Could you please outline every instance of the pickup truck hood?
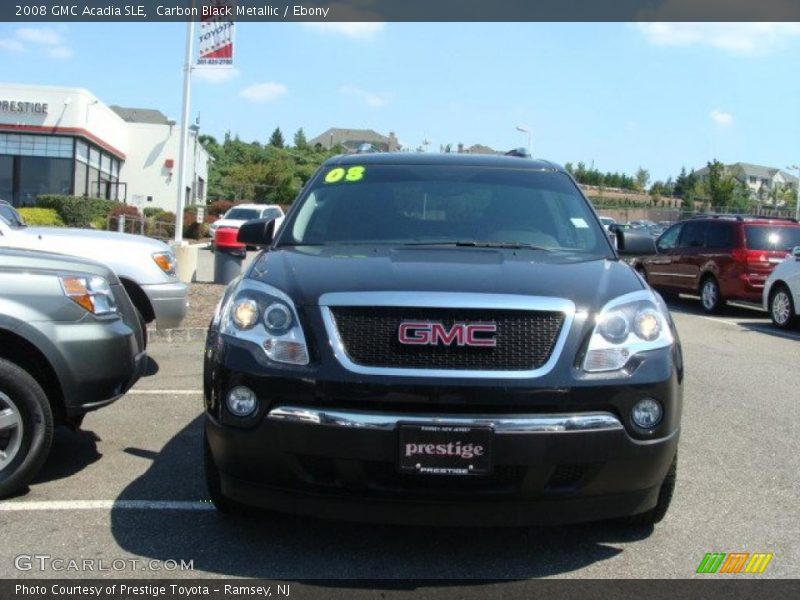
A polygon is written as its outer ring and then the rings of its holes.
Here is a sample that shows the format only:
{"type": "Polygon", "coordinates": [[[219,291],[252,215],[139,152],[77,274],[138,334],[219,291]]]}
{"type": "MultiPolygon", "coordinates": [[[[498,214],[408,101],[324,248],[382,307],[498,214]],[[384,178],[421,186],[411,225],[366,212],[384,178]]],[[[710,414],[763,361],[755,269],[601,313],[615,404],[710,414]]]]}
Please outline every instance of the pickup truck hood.
{"type": "Polygon", "coordinates": [[[242,224],[246,222],[245,220],[231,219],[219,219],[212,224],[215,228],[226,227],[239,228],[242,224]]]}
{"type": "Polygon", "coordinates": [[[36,227],[26,227],[10,232],[8,239],[8,246],[47,251],[86,257],[106,262],[115,257],[122,257],[131,252],[139,252],[148,254],[170,250],[167,245],[155,239],[123,233],[74,228],[36,227]]]}
{"type": "Polygon", "coordinates": [[[82,257],[98,261],[111,267],[118,276],[131,279],[140,284],[156,284],[175,280],[160,270],[152,259],[152,254],[171,250],[166,244],[154,239],[136,235],[76,228],[26,227],[9,231],[0,240],[0,244],[8,247],[44,251],[82,257]]]}
{"type": "Polygon", "coordinates": [[[565,255],[527,250],[429,247],[395,248],[362,246],[358,247],[309,247],[274,250],[261,254],[246,275],[283,290],[299,304],[317,305],[321,294],[331,292],[387,291],[444,291],[448,292],[513,294],[567,298],[574,302],[579,310],[597,310],[614,297],[645,288],[644,284],[630,266],[620,261],[607,259],[581,260],[565,255]]]}

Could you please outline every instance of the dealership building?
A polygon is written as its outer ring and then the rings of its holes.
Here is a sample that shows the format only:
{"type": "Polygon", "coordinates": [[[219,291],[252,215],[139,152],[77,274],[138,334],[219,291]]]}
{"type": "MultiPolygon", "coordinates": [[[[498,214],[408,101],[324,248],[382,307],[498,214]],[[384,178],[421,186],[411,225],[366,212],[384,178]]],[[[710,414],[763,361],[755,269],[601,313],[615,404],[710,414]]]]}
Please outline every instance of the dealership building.
{"type": "MultiPolygon", "coordinates": [[[[45,194],[62,194],[119,200],[143,209],[149,206],[175,211],[177,198],[180,128],[158,110],[106,105],[86,89],[32,85],[0,84],[0,199],[8,200],[16,206],[34,206],[38,196],[45,194]]],[[[198,141],[199,128],[191,125],[188,137],[185,198],[187,204],[205,204],[210,156],[198,141]]]]}

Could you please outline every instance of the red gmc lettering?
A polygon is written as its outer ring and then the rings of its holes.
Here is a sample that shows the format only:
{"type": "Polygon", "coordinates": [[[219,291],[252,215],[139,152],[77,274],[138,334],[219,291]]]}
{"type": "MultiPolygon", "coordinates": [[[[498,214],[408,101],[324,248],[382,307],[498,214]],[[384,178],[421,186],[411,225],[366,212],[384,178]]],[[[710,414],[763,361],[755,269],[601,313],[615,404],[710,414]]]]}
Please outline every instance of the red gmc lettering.
{"type": "Polygon", "coordinates": [[[496,324],[471,324],[457,323],[448,329],[442,323],[420,322],[408,322],[400,323],[398,334],[398,340],[404,345],[441,345],[450,346],[454,344],[462,346],[496,347],[496,339],[487,335],[496,333],[496,324]]]}

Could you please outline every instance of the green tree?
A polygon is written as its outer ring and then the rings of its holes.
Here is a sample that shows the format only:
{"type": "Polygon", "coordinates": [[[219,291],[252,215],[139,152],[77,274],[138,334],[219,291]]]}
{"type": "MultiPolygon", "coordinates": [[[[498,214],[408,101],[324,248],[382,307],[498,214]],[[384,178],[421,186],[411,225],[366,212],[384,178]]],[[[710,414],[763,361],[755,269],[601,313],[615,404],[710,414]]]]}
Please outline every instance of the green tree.
{"type": "Polygon", "coordinates": [[[304,150],[308,149],[308,144],[303,128],[299,128],[294,135],[294,147],[299,150],[304,150]]]}
{"type": "Polygon", "coordinates": [[[647,187],[650,180],[650,175],[648,171],[642,167],[639,167],[636,172],[635,177],[636,188],[640,191],[644,191],[647,187]]]}
{"type": "Polygon", "coordinates": [[[279,127],[276,127],[272,133],[269,140],[269,145],[275,148],[284,148],[285,143],[284,137],[279,127]]]}
{"type": "MultiPolygon", "coordinates": [[[[741,196],[741,193],[737,191],[737,181],[730,175],[726,173],[725,166],[716,159],[707,163],[708,171],[708,175],[705,182],[706,192],[712,208],[717,209],[733,206],[735,196],[741,196]]],[[[741,204],[741,198],[739,197],[736,202],[741,204]]]]}

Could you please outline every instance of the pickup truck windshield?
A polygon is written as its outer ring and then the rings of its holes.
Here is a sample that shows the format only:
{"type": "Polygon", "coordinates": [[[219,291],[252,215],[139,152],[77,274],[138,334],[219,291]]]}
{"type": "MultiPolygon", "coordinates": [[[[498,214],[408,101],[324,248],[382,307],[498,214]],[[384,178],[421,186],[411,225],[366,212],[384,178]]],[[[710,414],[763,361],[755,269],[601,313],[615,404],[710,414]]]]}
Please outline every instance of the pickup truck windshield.
{"type": "Polygon", "coordinates": [[[25,226],[24,222],[17,212],[10,205],[4,204],[0,204],[0,218],[4,223],[12,228],[21,228],[25,226]]]}
{"type": "Polygon", "coordinates": [[[244,220],[258,219],[261,215],[261,211],[257,209],[253,209],[233,208],[224,216],[225,219],[244,220]]]}
{"type": "Polygon", "coordinates": [[[611,255],[610,243],[593,212],[572,181],[563,173],[530,169],[427,165],[369,165],[363,166],[334,166],[323,169],[298,201],[300,205],[278,239],[278,245],[379,244],[404,245],[451,245],[455,246],[525,248],[554,252],[565,252],[602,257],[611,255]]]}

